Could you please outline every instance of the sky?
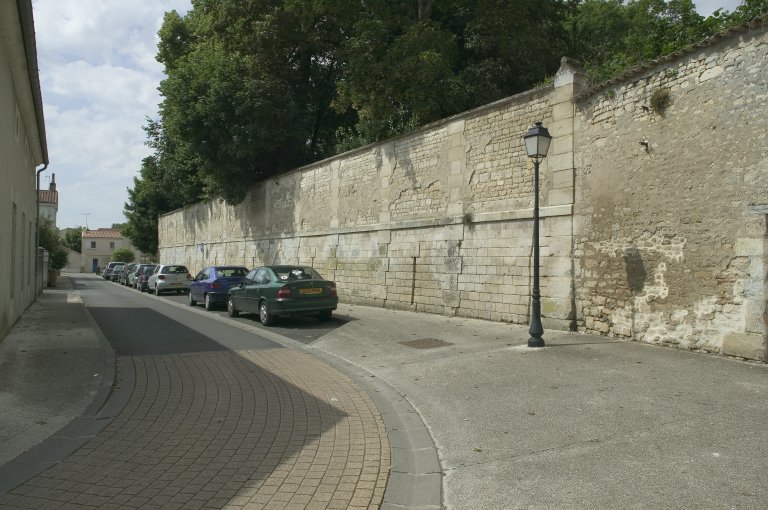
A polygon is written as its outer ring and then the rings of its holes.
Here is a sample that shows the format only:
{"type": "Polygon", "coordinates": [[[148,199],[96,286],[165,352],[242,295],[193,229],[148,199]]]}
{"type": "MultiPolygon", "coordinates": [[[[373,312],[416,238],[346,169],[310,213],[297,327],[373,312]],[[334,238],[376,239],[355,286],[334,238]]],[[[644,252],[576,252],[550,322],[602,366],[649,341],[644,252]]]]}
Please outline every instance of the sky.
{"type": "MultiPolygon", "coordinates": [[[[33,0],[38,56],[50,166],[41,176],[41,187],[46,190],[54,173],[59,197],[57,226],[61,228],[84,226],[94,229],[124,222],[123,207],[128,198],[127,189],[133,187],[133,177],[138,175],[142,159],[150,153],[143,128],[147,117],[156,118],[160,99],[157,87],[164,76],[162,66],[155,60],[158,29],[161,25],[164,12],[172,10],[184,13],[192,6],[189,0],[33,0]]],[[[696,4],[700,14],[707,16],[720,7],[732,12],[741,0],[697,0],[696,4]]]]}

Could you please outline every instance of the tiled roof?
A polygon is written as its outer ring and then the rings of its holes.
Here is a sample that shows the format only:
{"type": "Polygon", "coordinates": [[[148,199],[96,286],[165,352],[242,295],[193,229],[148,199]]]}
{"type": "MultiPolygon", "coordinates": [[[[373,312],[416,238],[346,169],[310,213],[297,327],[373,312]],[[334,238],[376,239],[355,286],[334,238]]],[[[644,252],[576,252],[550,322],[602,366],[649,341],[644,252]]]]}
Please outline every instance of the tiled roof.
{"type": "Polygon", "coordinates": [[[58,204],[58,192],[54,190],[53,191],[49,190],[39,190],[38,193],[40,203],[58,204]]]}
{"type": "Polygon", "coordinates": [[[82,236],[84,238],[107,238],[120,239],[122,238],[121,231],[116,229],[100,229],[96,230],[87,230],[83,231],[82,236]]]}

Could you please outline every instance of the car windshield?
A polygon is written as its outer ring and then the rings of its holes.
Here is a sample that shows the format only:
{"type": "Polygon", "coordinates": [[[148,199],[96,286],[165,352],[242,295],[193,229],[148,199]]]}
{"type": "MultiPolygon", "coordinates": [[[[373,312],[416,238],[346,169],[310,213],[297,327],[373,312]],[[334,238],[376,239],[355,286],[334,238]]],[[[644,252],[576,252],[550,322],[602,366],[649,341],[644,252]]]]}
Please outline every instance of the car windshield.
{"type": "Polygon", "coordinates": [[[157,266],[146,266],[142,271],[143,274],[148,275],[152,274],[154,271],[156,267],[157,266]]]}
{"type": "Polygon", "coordinates": [[[247,268],[241,267],[224,267],[220,268],[215,268],[215,278],[238,277],[244,277],[248,272],[247,268]]]}
{"type": "Polygon", "coordinates": [[[162,268],[161,273],[164,274],[185,274],[189,272],[185,266],[179,266],[181,265],[177,266],[166,266],[162,268]]]}
{"type": "Polygon", "coordinates": [[[314,279],[323,279],[313,268],[304,266],[305,267],[295,266],[281,266],[272,268],[280,280],[314,279]]]}

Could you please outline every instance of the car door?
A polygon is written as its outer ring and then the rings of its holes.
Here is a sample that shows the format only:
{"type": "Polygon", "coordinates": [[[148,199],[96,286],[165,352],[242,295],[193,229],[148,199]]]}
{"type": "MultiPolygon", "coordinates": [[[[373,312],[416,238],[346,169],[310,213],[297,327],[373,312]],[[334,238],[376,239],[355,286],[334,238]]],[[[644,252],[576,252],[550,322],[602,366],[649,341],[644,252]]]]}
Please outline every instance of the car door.
{"type": "Polygon", "coordinates": [[[259,301],[266,298],[268,302],[272,300],[270,294],[270,289],[274,281],[269,270],[266,268],[260,268],[256,276],[254,289],[253,291],[255,298],[257,310],[259,301]]]}
{"type": "Polygon", "coordinates": [[[151,275],[149,276],[148,281],[148,289],[154,289],[154,288],[156,284],[157,276],[163,266],[159,265],[155,267],[155,268],[151,275]]]}
{"type": "Polygon", "coordinates": [[[202,301],[204,299],[205,285],[208,278],[209,272],[209,268],[205,268],[197,274],[194,281],[190,284],[190,294],[194,300],[198,301],[202,301]]]}
{"type": "Polygon", "coordinates": [[[248,289],[254,285],[254,278],[258,270],[254,269],[247,274],[242,280],[239,285],[237,291],[232,293],[233,300],[236,308],[242,311],[249,312],[253,311],[248,295],[248,289]]]}

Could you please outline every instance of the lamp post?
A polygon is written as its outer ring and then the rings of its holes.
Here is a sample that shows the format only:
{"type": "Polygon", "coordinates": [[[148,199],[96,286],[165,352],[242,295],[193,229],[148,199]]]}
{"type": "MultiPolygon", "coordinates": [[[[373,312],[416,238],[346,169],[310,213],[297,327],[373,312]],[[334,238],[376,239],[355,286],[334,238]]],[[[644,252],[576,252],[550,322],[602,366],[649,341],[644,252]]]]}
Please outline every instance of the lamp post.
{"type": "Polygon", "coordinates": [[[541,308],[539,282],[539,163],[546,157],[552,137],[541,122],[535,122],[534,126],[530,128],[524,136],[526,150],[528,157],[532,159],[534,164],[534,207],[533,230],[533,282],[530,325],[529,332],[528,347],[544,347],[545,343],[542,337],[544,331],[541,321],[541,308]]]}

